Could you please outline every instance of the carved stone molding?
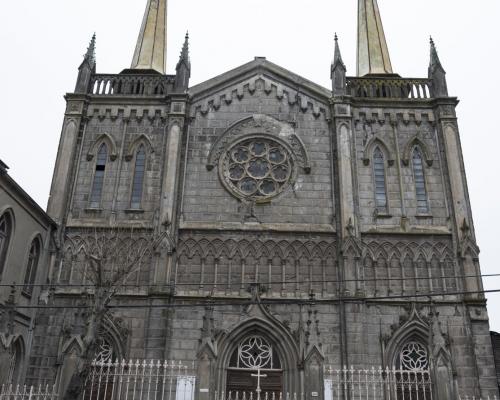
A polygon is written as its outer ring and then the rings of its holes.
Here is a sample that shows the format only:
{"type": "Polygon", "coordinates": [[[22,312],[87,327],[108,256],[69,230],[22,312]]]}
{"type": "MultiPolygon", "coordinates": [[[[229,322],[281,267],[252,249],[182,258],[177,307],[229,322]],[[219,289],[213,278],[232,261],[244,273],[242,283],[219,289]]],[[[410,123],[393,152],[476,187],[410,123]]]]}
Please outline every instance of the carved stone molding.
{"type": "Polygon", "coordinates": [[[217,165],[222,154],[235,142],[243,138],[250,138],[255,136],[268,137],[278,141],[289,148],[296,160],[298,165],[303,168],[305,173],[310,173],[311,167],[308,153],[302,141],[290,124],[281,122],[271,117],[260,114],[257,114],[243,119],[235,123],[226,130],[218,139],[211,148],[207,162],[207,169],[211,170],[217,165]]]}

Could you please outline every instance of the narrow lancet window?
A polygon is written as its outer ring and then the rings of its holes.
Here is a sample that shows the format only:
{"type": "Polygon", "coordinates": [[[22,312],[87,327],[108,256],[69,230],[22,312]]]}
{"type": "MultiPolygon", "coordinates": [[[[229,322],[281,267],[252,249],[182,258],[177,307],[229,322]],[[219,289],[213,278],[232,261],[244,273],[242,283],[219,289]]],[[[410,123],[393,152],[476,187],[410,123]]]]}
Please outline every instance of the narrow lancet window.
{"type": "Polygon", "coordinates": [[[7,252],[9,245],[12,232],[12,224],[10,216],[5,212],[0,218],[0,275],[3,273],[7,256],[7,252]]]}
{"type": "Polygon", "coordinates": [[[429,212],[428,198],[427,193],[425,181],[424,167],[422,154],[420,149],[416,147],[413,152],[412,162],[413,168],[415,186],[417,206],[417,214],[425,214],[429,212]]]}
{"type": "Polygon", "coordinates": [[[139,209],[141,208],[143,189],[144,177],[145,173],[146,155],[145,149],[142,144],[138,149],[136,153],[135,162],[135,167],[133,179],[131,201],[131,209],[139,209]]]}
{"type": "Polygon", "coordinates": [[[373,168],[375,187],[375,194],[376,210],[383,213],[386,212],[388,207],[386,187],[386,178],[385,173],[384,156],[382,152],[379,147],[376,147],[374,151],[373,162],[373,168]]]}
{"type": "Polygon", "coordinates": [[[27,264],[23,291],[28,294],[31,295],[33,291],[33,285],[35,284],[36,278],[37,269],[40,256],[40,243],[38,239],[34,239],[32,243],[29,251],[27,264]]]}
{"type": "Polygon", "coordinates": [[[90,208],[100,208],[101,202],[102,192],[105,174],[106,165],[107,159],[107,154],[108,154],[106,145],[102,144],[99,149],[97,157],[94,178],[91,192],[90,201],[90,208]]]}

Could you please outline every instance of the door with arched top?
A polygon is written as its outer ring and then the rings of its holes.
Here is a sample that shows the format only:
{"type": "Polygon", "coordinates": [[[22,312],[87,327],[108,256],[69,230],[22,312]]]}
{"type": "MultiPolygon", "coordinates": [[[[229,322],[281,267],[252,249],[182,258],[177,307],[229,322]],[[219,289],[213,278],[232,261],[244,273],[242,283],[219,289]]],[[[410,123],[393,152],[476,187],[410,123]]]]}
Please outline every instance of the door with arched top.
{"type": "Polygon", "coordinates": [[[251,398],[255,399],[259,397],[263,399],[268,398],[272,400],[273,396],[278,399],[283,390],[283,372],[281,360],[274,347],[264,336],[252,335],[242,340],[232,354],[227,372],[226,387],[227,398],[232,399],[251,398]]]}

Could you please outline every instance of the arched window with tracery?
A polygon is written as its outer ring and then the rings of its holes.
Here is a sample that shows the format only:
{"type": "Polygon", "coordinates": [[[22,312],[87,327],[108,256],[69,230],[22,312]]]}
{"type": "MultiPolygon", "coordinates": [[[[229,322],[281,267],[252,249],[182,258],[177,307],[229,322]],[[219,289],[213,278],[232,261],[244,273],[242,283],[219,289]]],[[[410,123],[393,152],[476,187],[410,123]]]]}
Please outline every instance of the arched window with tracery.
{"type": "Polygon", "coordinates": [[[378,146],[374,149],[373,158],[373,171],[375,191],[375,199],[376,209],[378,212],[385,213],[388,211],[387,190],[384,158],[384,154],[378,146]]]}
{"type": "Polygon", "coordinates": [[[422,153],[419,147],[415,147],[413,151],[412,159],[412,163],[416,195],[417,209],[417,214],[427,214],[429,211],[428,196],[426,187],[425,176],[424,162],[422,153]]]}
{"type": "Polygon", "coordinates": [[[32,241],[30,247],[26,267],[24,282],[23,292],[29,295],[31,295],[33,291],[33,286],[36,280],[37,269],[40,257],[41,247],[40,240],[37,238],[32,241]]]}
{"type": "Polygon", "coordinates": [[[417,340],[412,340],[405,343],[401,348],[397,356],[396,375],[395,380],[397,399],[432,399],[432,384],[430,370],[429,354],[427,347],[417,340]]]}
{"type": "Polygon", "coordinates": [[[23,350],[22,341],[23,340],[19,339],[12,343],[8,350],[9,358],[8,372],[7,379],[7,383],[15,385],[19,383],[21,377],[23,357],[23,350]]]}
{"type": "Polygon", "coordinates": [[[142,201],[143,191],[145,173],[146,161],[146,153],[144,145],[140,145],[135,155],[135,166],[133,178],[131,198],[131,209],[140,209],[142,201]]]}
{"type": "Polygon", "coordinates": [[[226,389],[228,393],[233,392],[238,392],[242,395],[255,396],[258,383],[260,384],[261,394],[261,399],[266,397],[272,398],[273,394],[278,397],[282,391],[283,371],[280,358],[274,346],[265,337],[258,335],[252,335],[242,340],[232,354],[227,373],[227,382],[226,389]],[[257,375],[261,375],[260,379],[257,375]]]}
{"type": "Polygon", "coordinates": [[[92,370],[89,378],[86,383],[83,398],[85,400],[112,400],[121,396],[121,387],[119,390],[117,384],[119,380],[124,378],[117,372],[116,365],[117,355],[113,343],[113,339],[106,330],[101,330],[98,335],[96,346],[96,351],[94,359],[92,363],[92,370]]]}
{"type": "Polygon", "coordinates": [[[96,161],[94,176],[91,190],[90,199],[90,208],[100,208],[101,204],[102,191],[104,182],[106,166],[107,162],[108,155],[108,151],[107,147],[104,142],[99,148],[96,161]]]}
{"type": "Polygon", "coordinates": [[[7,255],[8,250],[12,234],[12,219],[9,213],[5,212],[0,218],[0,277],[3,272],[5,267],[7,255]]]}

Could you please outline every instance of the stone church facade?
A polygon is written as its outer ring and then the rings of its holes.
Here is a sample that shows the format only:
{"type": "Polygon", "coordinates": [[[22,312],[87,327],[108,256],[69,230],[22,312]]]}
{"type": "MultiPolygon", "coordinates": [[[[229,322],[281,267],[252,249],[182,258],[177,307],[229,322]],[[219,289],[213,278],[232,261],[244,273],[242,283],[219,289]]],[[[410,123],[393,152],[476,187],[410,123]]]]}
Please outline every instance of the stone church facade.
{"type": "Polygon", "coordinates": [[[97,74],[93,39],[79,71],[76,89],[66,96],[67,104],[47,213],[59,224],[57,261],[52,264],[50,293],[42,302],[55,308],[39,312],[34,330],[34,341],[26,376],[29,384],[54,384],[63,389],[84,346],[85,306],[95,281],[89,280],[85,256],[99,248],[120,245],[113,268],[119,270],[126,264],[123,255],[144,248],[131,273],[119,283],[101,332],[103,346],[113,359],[172,360],[192,364],[196,378],[194,397],[207,400],[224,391],[255,390],[254,373],[267,372],[261,386],[274,393],[302,393],[308,398],[332,398],[325,388],[336,383],[329,376],[342,369],[424,371],[432,382],[428,394],[440,399],[469,395],[486,397],[498,394],[488,320],[455,110],[457,99],[448,95],[445,73],[432,42],[428,78],[408,79],[393,73],[376,1],[359,0],[358,76],[348,77],[336,37],[331,89],[323,88],[261,57],[202,84],[189,86],[190,66],[187,36],[174,75],[165,75],[166,0],[149,0],[132,67],[118,74],[97,74]]]}

